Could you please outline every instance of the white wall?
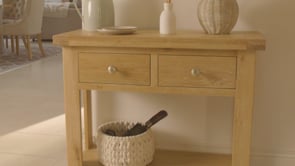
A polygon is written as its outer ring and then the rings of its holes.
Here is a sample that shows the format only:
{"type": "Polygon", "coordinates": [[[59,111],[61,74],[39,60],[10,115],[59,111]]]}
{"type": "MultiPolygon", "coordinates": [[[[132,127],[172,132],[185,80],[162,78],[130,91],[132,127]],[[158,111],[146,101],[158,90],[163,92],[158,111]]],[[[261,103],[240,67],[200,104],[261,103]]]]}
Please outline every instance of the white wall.
{"type": "MultiPolygon", "coordinates": [[[[267,42],[267,49],[258,53],[257,60],[256,93],[255,97],[253,131],[252,156],[252,166],[295,166],[295,98],[295,27],[295,0],[239,0],[240,12],[239,20],[234,30],[257,30],[261,32],[265,35],[267,42]]],[[[95,106],[98,114],[103,116],[97,116],[98,123],[116,119],[136,120],[143,121],[156,112],[161,109],[166,109],[169,113],[168,118],[162,121],[154,127],[157,138],[158,146],[164,148],[229,153],[231,149],[231,140],[233,101],[232,98],[220,97],[202,97],[186,95],[173,95],[151,94],[129,93],[113,93],[105,92],[103,93],[95,93],[97,100],[95,106]]],[[[163,0],[114,0],[116,13],[116,25],[135,25],[142,29],[149,28],[158,28],[158,22],[163,0]]],[[[174,7],[177,17],[177,29],[190,29],[201,30],[200,26],[197,20],[196,11],[197,5],[196,0],[174,0],[174,7]]]]}

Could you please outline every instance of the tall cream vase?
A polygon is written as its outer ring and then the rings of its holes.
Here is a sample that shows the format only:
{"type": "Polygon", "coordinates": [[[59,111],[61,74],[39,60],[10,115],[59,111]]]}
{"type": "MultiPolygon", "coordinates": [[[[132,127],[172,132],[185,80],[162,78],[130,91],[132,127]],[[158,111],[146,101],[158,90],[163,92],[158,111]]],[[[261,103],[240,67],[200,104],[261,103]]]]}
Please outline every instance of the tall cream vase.
{"type": "Polygon", "coordinates": [[[215,35],[222,34],[229,34],[232,30],[237,22],[239,13],[239,9],[238,4],[236,0],[199,0],[197,11],[198,17],[200,24],[206,33],[215,35]]]}
{"type": "Polygon", "coordinates": [[[82,30],[89,31],[96,31],[98,27],[99,28],[111,26],[114,26],[114,7],[113,0],[81,0],[82,2],[82,14],[78,8],[76,3],[74,3],[77,12],[81,18],[82,22],[82,30]]]}

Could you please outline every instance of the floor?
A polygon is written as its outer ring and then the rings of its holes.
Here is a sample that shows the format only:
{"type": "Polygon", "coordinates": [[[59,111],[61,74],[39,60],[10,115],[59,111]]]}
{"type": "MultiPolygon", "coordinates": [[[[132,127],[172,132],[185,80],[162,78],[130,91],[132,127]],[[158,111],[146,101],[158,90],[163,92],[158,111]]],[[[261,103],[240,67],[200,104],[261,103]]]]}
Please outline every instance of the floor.
{"type": "Polygon", "coordinates": [[[34,62],[32,64],[16,70],[0,75],[0,161],[0,166],[66,166],[65,134],[65,130],[63,108],[63,96],[62,73],[62,61],[61,56],[52,56],[44,59],[40,61],[34,62]]]}

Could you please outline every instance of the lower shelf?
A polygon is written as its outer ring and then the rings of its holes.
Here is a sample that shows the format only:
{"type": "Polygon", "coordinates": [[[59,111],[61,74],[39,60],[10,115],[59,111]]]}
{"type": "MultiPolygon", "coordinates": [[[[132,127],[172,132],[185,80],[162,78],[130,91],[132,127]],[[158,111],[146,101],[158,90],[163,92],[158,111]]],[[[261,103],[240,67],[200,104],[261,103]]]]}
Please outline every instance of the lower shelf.
{"type": "MultiPolygon", "coordinates": [[[[161,150],[156,150],[155,157],[153,161],[149,166],[231,166],[231,155],[219,154],[204,153],[186,152],[177,151],[161,150]]],[[[96,156],[96,151],[95,150],[91,150],[89,151],[84,153],[84,159],[83,166],[102,166],[102,165],[98,163],[96,156]]]]}

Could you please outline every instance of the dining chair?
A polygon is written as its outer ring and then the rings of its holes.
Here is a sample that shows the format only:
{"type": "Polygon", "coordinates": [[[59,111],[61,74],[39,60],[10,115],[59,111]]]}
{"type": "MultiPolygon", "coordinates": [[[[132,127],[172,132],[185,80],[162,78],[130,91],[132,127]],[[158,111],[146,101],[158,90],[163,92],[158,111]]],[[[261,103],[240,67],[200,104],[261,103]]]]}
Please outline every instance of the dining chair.
{"type": "MultiPolygon", "coordinates": [[[[32,53],[30,41],[33,36],[36,36],[40,51],[42,56],[46,56],[42,45],[42,38],[41,31],[43,15],[44,1],[45,0],[20,0],[24,2],[23,11],[19,16],[19,20],[2,24],[2,31],[3,35],[10,36],[16,36],[16,50],[18,50],[18,38],[20,35],[23,39],[24,44],[27,51],[28,57],[30,59],[32,59],[32,53]]],[[[5,6],[5,0],[4,1],[3,2],[3,6],[5,6]]],[[[6,0],[7,1],[12,1],[10,0],[6,0]]]]}
{"type": "MultiPolygon", "coordinates": [[[[3,7],[2,20],[1,24],[9,24],[21,21],[24,10],[25,0],[3,0],[3,7]]],[[[14,40],[16,43],[16,54],[19,55],[18,42],[18,36],[12,36],[14,35],[8,36],[9,35],[4,35],[3,38],[5,39],[6,47],[7,49],[8,47],[8,40],[10,37],[11,45],[11,51],[13,52],[15,51],[14,40]]]]}

